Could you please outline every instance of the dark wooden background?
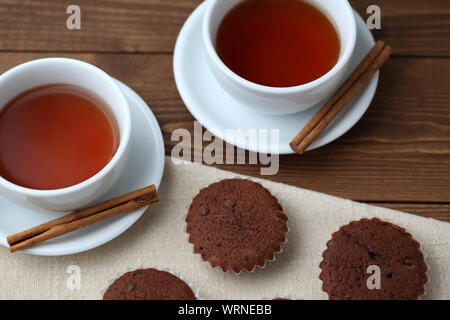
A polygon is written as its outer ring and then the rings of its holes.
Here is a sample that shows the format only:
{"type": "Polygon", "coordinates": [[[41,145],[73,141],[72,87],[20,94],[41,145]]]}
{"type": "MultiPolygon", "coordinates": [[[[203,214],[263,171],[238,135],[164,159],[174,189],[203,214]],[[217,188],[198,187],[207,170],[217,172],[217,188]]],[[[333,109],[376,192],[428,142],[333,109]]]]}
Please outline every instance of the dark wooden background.
{"type": "MultiPolygon", "coordinates": [[[[340,139],[324,147],[301,156],[282,156],[280,160],[280,172],[269,179],[342,197],[450,221],[450,0],[351,0],[352,5],[363,17],[367,17],[366,8],[372,4],[380,5],[382,13],[382,30],[373,32],[376,38],[384,40],[393,47],[393,56],[383,68],[376,96],[369,110],[360,122],[340,139]]],[[[201,0],[0,0],[0,73],[16,65],[32,59],[51,56],[72,57],[93,63],[135,89],[151,107],[157,118],[164,134],[167,155],[171,150],[170,134],[179,127],[192,128],[194,120],[177,94],[172,71],[172,53],[177,35],[184,21],[201,0]],[[82,30],[70,31],[66,28],[66,7],[71,4],[80,5],[82,13],[82,30]]],[[[255,176],[259,174],[259,167],[245,165],[224,166],[225,169],[255,176]]]]}

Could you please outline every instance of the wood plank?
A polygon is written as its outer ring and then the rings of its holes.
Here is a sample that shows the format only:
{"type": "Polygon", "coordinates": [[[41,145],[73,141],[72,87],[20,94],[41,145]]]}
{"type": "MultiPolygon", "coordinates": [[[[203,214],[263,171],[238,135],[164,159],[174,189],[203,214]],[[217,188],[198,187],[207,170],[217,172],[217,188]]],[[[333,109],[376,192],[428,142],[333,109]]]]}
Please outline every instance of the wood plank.
{"type": "Polygon", "coordinates": [[[381,10],[381,30],[373,30],[374,36],[378,39],[382,39],[392,46],[394,55],[417,56],[444,56],[448,57],[450,54],[450,29],[450,1],[444,0],[428,0],[424,1],[418,0],[379,0],[375,1],[371,0],[349,0],[352,5],[360,14],[366,20],[369,15],[366,9],[371,5],[375,4],[379,6],[381,10]]]}
{"type": "Polygon", "coordinates": [[[27,1],[3,0],[0,3],[0,51],[38,51],[49,52],[54,51],[77,52],[89,51],[98,52],[172,52],[176,37],[182,25],[190,13],[202,0],[195,0],[79,0],[75,2],[70,0],[32,0],[27,1]],[[80,7],[82,16],[81,25],[81,30],[68,30],[66,26],[66,8],[75,3],[80,7]]]}
{"type": "MultiPolygon", "coordinates": [[[[265,177],[273,180],[346,198],[363,201],[390,202],[450,202],[450,94],[448,90],[450,83],[450,59],[417,59],[393,58],[383,68],[378,92],[368,112],[356,126],[341,138],[327,146],[301,156],[293,155],[280,157],[280,172],[275,176],[265,177]]],[[[177,128],[193,128],[193,119],[178,96],[172,73],[172,57],[168,55],[94,54],[60,54],[0,53],[0,72],[27,60],[45,56],[66,56],[78,58],[95,64],[134,88],[153,109],[162,128],[168,155],[175,142],[170,141],[172,131],[177,128]]],[[[259,166],[237,165],[228,165],[221,168],[250,175],[259,176],[259,166]]]]}
{"type": "Polygon", "coordinates": [[[395,203],[378,203],[374,205],[388,208],[405,212],[418,215],[435,219],[447,222],[450,222],[450,205],[446,204],[417,204],[395,203]]]}
{"type": "MultiPolygon", "coordinates": [[[[198,0],[80,0],[76,1],[82,12],[82,29],[78,31],[69,31],[66,27],[66,7],[74,2],[67,0],[35,0],[31,1],[4,0],[0,2],[0,51],[38,51],[49,52],[53,51],[76,52],[139,52],[143,53],[156,52],[172,52],[178,32],[186,18],[202,1],[198,0]]],[[[392,46],[396,55],[421,56],[450,56],[450,0],[379,0],[375,2],[382,9],[382,30],[373,32],[376,37],[385,40],[392,46]]],[[[351,0],[352,4],[363,17],[367,18],[366,8],[374,2],[370,0],[351,0]]]]}

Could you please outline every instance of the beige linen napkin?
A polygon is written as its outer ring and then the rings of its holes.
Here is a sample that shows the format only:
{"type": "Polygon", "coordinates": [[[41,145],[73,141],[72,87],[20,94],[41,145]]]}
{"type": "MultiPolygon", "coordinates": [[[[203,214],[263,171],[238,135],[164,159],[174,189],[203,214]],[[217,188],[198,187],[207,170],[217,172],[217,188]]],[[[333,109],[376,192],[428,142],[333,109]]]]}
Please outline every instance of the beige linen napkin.
{"type": "Polygon", "coordinates": [[[0,299],[101,299],[103,290],[107,288],[109,282],[120,274],[143,266],[171,270],[179,273],[200,289],[200,295],[206,299],[258,299],[291,296],[298,299],[326,299],[327,295],[322,292],[319,278],[321,255],[329,238],[341,225],[363,217],[378,217],[406,228],[421,245],[429,270],[424,299],[450,299],[450,224],[391,210],[358,203],[282,184],[251,178],[260,182],[277,197],[289,219],[288,242],[274,262],[268,263],[264,269],[257,269],[252,273],[224,273],[219,269],[213,269],[198,256],[193,254],[193,248],[187,241],[184,219],[191,201],[200,189],[220,179],[238,177],[236,174],[201,165],[188,164],[176,165],[166,157],[166,170],[159,193],[160,202],[152,206],[136,224],[116,239],[91,251],[75,255],[59,257],[47,257],[33,256],[20,253],[10,254],[7,248],[0,248],[0,299]],[[67,271],[70,266],[79,266],[81,286],[71,290],[67,284],[70,275],[67,271]]]}

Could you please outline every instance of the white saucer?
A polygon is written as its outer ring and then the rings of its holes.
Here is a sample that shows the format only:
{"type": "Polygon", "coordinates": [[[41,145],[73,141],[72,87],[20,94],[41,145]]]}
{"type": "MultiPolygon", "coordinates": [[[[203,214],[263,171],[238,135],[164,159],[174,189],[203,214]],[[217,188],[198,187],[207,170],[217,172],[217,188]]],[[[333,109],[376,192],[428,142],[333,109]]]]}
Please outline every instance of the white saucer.
{"type": "MultiPolygon", "coordinates": [[[[132,118],[131,153],[123,174],[115,186],[100,201],[109,199],[124,193],[152,184],[159,186],[163,175],[165,154],[163,140],[160,128],[153,114],[147,105],[134,91],[124,84],[118,81],[118,85],[123,91],[129,103],[132,118]]],[[[113,239],[129,228],[146,211],[146,207],[103,221],[58,238],[53,239],[23,251],[30,254],[49,256],[65,255],[79,253],[99,246],[113,239]]],[[[1,211],[0,216],[0,244],[7,247],[6,236],[13,234],[63,215],[37,208],[31,209],[22,207],[6,198],[0,194],[1,211]]]]}
{"type": "MultiPolygon", "coordinates": [[[[187,107],[194,117],[206,128],[216,136],[241,148],[257,152],[264,151],[262,146],[250,141],[235,141],[228,139],[224,133],[226,129],[279,129],[280,141],[279,154],[290,154],[295,153],[290,149],[289,143],[321,107],[322,103],[303,112],[284,116],[278,116],[258,114],[250,110],[241,102],[236,100],[220,87],[210,71],[206,61],[202,39],[202,20],[206,3],[204,2],[198,6],[185,23],[177,39],[174,54],[174,74],[177,87],[181,97],[187,107]]],[[[375,94],[379,76],[378,71],[368,85],[351,102],[339,116],[334,119],[323,133],[307,150],[313,150],[329,143],[340,137],[357,123],[369,106],[375,94]]],[[[375,43],[374,39],[361,17],[355,12],[357,24],[357,42],[349,73],[355,68],[375,43]]]]}

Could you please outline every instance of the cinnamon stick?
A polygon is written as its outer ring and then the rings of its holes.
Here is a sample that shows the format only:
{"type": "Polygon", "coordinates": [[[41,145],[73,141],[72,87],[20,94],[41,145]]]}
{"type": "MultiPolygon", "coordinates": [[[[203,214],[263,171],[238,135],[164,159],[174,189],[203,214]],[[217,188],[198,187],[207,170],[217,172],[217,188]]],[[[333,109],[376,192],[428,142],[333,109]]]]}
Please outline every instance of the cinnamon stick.
{"type": "Polygon", "coordinates": [[[391,53],[391,48],[382,41],[378,41],[375,45],[343,84],[336,92],[315,115],[300,132],[290,143],[291,148],[298,154],[303,154],[306,149],[316,140],[329,124],[369,81],[372,77],[381,67],[389,57],[391,53]]]}
{"type": "Polygon", "coordinates": [[[48,222],[16,234],[8,237],[7,240],[10,245],[10,251],[13,252],[30,247],[47,240],[58,237],[81,228],[123,213],[131,211],[158,201],[155,185],[153,185],[126,194],[88,208],[77,211],[68,215],[48,222]]]}

